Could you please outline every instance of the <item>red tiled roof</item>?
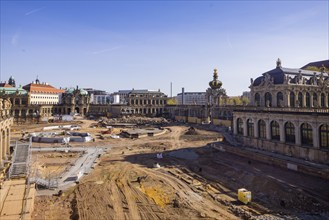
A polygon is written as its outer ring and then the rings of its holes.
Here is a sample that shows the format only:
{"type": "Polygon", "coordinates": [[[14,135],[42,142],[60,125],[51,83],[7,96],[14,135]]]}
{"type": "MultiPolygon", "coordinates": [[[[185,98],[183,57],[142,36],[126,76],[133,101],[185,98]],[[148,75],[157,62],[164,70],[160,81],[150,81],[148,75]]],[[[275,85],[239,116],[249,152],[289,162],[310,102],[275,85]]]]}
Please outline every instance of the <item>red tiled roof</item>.
{"type": "Polygon", "coordinates": [[[54,94],[63,93],[66,91],[64,90],[58,89],[48,84],[39,84],[31,83],[29,84],[24,86],[23,89],[24,89],[31,93],[47,93],[54,94]]]}
{"type": "Polygon", "coordinates": [[[5,83],[0,83],[0,87],[14,87],[12,85],[5,83]]]}

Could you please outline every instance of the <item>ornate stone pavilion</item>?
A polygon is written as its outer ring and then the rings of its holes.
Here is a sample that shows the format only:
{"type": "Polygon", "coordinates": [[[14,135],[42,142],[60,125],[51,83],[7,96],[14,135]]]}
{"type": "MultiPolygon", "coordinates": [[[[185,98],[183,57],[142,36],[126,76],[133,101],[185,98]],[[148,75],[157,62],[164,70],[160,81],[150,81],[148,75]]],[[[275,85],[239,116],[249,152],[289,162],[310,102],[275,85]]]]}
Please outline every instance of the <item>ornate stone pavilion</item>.
{"type": "Polygon", "coordinates": [[[167,105],[165,109],[168,117],[176,120],[191,123],[198,123],[200,124],[205,122],[210,123],[217,125],[224,125],[231,128],[232,107],[226,106],[221,106],[220,104],[223,97],[223,89],[221,88],[222,82],[218,80],[218,73],[217,69],[214,69],[213,80],[209,82],[209,87],[206,91],[206,105],[167,105]]]}
{"type": "Polygon", "coordinates": [[[301,69],[283,68],[278,58],[275,69],[266,72],[254,80],[251,79],[250,91],[252,99],[249,106],[243,107],[235,107],[233,114],[233,122],[234,134],[242,140],[243,144],[266,150],[300,158],[317,162],[329,164],[329,78],[328,73],[324,71],[324,67],[321,72],[301,69]]]}
{"type": "Polygon", "coordinates": [[[209,82],[209,87],[206,91],[206,97],[207,103],[206,108],[207,106],[207,112],[206,110],[207,115],[206,117],[208,122],[212,122],[213,120],[213,116],[215,113],[214,111],[216,107],[219,107],[221,97],[223,94],[221,90],[222,82],[218,80],[218,74],[217,69],[214,69],[213,78],[213,80],[209,82]]]}
{"type": "Polygon", "coordinates": [[[10,113],[11,109],[11,103],[9,98],[4,99],[0,98],[0,170],[2,170],[6,161],[7,161],[8,157],[10,154],[10,128],[13,123],[13,118],[12,118],[10,113]]]}
{"type": "Polygon", "coordinates": [[[61,103],[59,106],[54,106],[54,114],[67,114],[76,113],[82,115],[80,116],[84,116],[89,112],[90,98],[87,91],[83,89],[79,89],[77,86],[76,89],[72,88],[68,89],[62,94],[61,103]]]}

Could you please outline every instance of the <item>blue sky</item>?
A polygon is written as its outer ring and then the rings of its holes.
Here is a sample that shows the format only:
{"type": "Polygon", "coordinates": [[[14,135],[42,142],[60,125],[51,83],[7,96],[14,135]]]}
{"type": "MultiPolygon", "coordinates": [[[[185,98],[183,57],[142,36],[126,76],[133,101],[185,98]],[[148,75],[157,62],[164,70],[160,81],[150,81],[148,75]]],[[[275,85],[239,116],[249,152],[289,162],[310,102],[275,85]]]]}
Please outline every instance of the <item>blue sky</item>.
{"type": "Polygon", "coordinates": [[[277,58],[281,58],[283,67],[298,68],[312,61],[329,59],[329,28],[328,1],[122,1],[1,1],[1,69],[1,81],[8,80],[9,76],[14,76],[17,84],[25,85],[34,80],[38,74],[40,80],[58,87],[78,86],[105,90],[111,92],[121,89],[160,89],[170,96],[170,82],[173,82],[173,95],[178,94],[183,86],[189,92],[206,90],[214,69],[218,67],[220,80],[229,95],[241,95],[243,91],[249,91],[250,78],[254,78],[275,67],[277,58]]]}

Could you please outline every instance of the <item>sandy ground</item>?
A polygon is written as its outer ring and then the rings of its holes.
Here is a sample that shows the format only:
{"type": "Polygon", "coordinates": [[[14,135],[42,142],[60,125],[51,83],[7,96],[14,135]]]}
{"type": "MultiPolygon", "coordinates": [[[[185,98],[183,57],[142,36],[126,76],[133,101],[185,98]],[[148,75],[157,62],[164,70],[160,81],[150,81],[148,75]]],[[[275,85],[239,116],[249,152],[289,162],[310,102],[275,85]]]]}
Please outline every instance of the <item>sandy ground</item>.
{"type": "MultiPolygon", "coordinates": [[[[83,127],[82,131],[87,131],[93,134],[96,138],[95,142],[83,144],[87,146],[111,146],[112,150],[101,157],[101,161],[94,171],[82,179],[79,184],[65,192],[60,196],[38,196],[35,201],[35,208],[32,215],[32,219],[198,219],[202,218],[207,219],[325,219],[329,217],[329,181],[272,166],[224,152],[218,152],[206,145],[219,139],[221,135],[215,132],[198,130],[196,135],[185,135],[189,127],[181,126],[175,126],[167,127],[172,131],[161,136],[138,139],[99,139],[97,134],[106,128],[88,128],[94,121],[84,121],[80,123],[83,127]],[[238,188],[245,188],[251,191],[253,200],[251,204],[245,205],[237,201],[237,192],[238,188]],[[157,153],[163,153],[164,158],[160,159],[155,158],[157,153]],[[161,168],[153,168],[154,163],[159,163],[161,168]]],[[[35,163],[51,163],[52,158],[41,157],[35,163]]],[[[71,157],[60,158],[63,163],[71,157]]],[[[32,130],[42,129],[34,126],[32,130]]],[[[19,127],[16,135],[19,136],[19,127]]],[[[29,130],[28,126],[23,129],[29,130]]]]}

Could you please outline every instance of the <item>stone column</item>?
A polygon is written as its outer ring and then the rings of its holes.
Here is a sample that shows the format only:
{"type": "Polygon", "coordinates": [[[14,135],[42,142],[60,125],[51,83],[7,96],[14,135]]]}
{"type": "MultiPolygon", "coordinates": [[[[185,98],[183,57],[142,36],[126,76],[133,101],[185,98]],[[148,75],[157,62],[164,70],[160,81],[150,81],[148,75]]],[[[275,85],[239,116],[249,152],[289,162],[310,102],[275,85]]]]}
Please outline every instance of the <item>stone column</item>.
{"type": "Polygon", "coordinates": [[[313,92],[311,92],[309,93],[310,97],[309,95],[310,99],[310,107],[313,108],[314,107],[313,98],[313,92]]]}
{"type": "Polygon", "coordinates": [[[259,137],[259,129],[258,124],[256,118],[253,118],[254,126],[254,137],[257,138],[259,137]]]}
{"type": "Polygon", "coordinates": [[[306,92],[302,92],[302,107],[306,107],[306,92]]]}
{"type": "Polygon", "coordinates": [[[248,136],[247,124],[247,120],[244,116],[242,119],[243,119],[243,136],[248,136]]]}
{"type": "Polygon", "coordinates": [[[238,134],[237,123],[237,117],[233,118],[233,129],[234,135],[237,135],[238,134]]]}
{"type": "Polygon", "coordinates": [[[318,107],[322,106],[321,105],[321,92],[318,92],[317,95],[317,99],[318,107]]]}
{"type": "Polygon", "coordinates": [[[294,123],[295,129],[295,144],[299,146],[301,146],[301,138],[300,127],[299,123],[294,123]]]}
{"type": "Polygon", "coordinates": [[[10,130],[11,129],[7,128],[7,154],[10,154],[10,130]]]}
{"type": "Polygon", "coordinates": [[[3,148],[3,157],[2,157],[5,161],[7,158],[7,145],[6,147],[7,141],[7,137],[6,130],[3,130],[2,133],[3,142],[2,140],[3,148]]]}
{"type": "Polygon", "coordinates": [[[298,103],[298,104],[297,106],[297,101],[299,101],[298,94],[300,93],[296,91],[295,90],[294,95],[295,98],[294,103],[295,107],[299,107],[302,106],[302,103],[298,103]]]}
{"type": "Polygon", "coordinates": [[[276,91],[273,95],[271,92],[272,100],[271,107],[277,107],[278,102],[277,97],[277,93],[276,91]]]}
{"type": "Polygon", "coordinates": [[[285,95],[286,93],[285,97],[287,98],[284,98],[284,106],[286,107],[290,107],[290,92],[286,92],[285,95]]]}
{"type": "Polygon", "coordinates": [[[283,143],[284,143],[286,138],[285,135],[284,122],[283,121],[279,121],[280,135],[280,142],[283,143]]]}
{"type": "Polygon", "coordinates": [[[320,148],[319,141],[319,129],[317,129],[317,125],[314,123],[312,123],[312,127],[313,133],[312,131],[313,137],[313,147],[316,148],[320,148]]]}
{"type": "Polygon", "coordinates": [[[266,126],[266,138],[267,140],[271,140],[271,129],[269,120],[265,120],[266,126]]]}
{"type": "Polygon", "coordinates": [[[325,93],[325,102],[324,103],[326,108],[328,108],[329,105],[328,100],[328,95],[329,94],[325,93]]]}

